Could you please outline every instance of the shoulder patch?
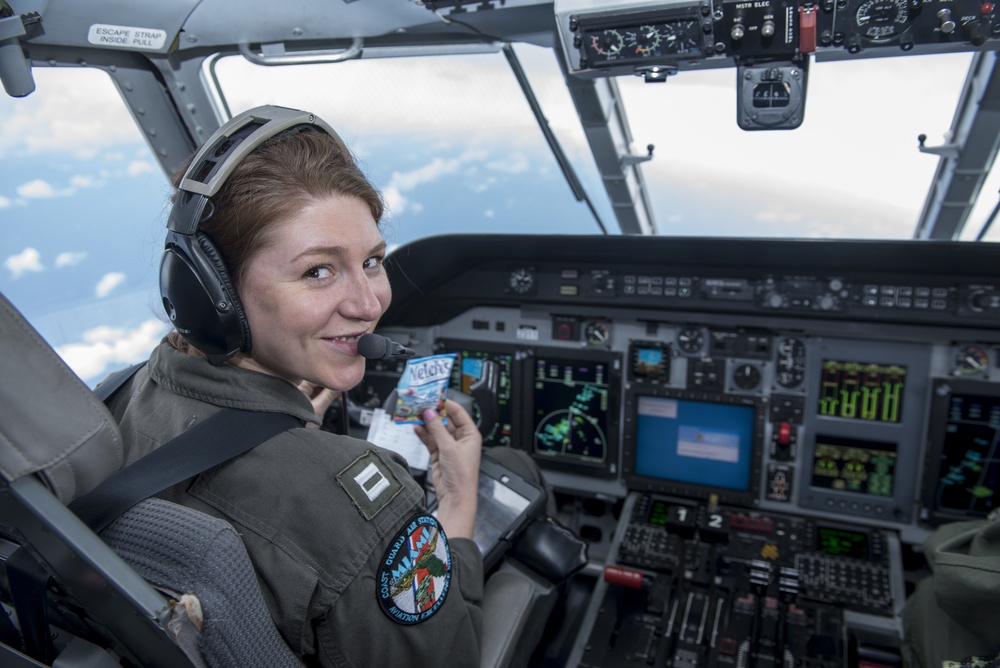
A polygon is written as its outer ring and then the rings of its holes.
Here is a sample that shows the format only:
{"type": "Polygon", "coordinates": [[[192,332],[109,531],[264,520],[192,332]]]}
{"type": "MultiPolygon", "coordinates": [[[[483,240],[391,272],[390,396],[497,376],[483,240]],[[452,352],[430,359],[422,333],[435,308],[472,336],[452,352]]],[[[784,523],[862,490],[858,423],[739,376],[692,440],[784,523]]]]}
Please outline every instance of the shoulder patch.
{"type": "Polygon", "coordinates": [[[380,564],[376,582],[376,597],[384,613],[397,623],[404,625],[413,625],[425,621],[436,613],[444,602],[449,589],[452,570],[449,545],[445,533],[433,516],[421,513],[412,517],[394,539],[386,551],[380,564]]]}
{"type": "Polygon", "coordinates": [[[337,480],[340,485],[351,498],[354,504],[365,519],[370,520],[376,515],[403,489],[403,485],[393,474],[390,468],[378,454],[370,450],[365,454],[358,458],[337,475],[337,480]]]}

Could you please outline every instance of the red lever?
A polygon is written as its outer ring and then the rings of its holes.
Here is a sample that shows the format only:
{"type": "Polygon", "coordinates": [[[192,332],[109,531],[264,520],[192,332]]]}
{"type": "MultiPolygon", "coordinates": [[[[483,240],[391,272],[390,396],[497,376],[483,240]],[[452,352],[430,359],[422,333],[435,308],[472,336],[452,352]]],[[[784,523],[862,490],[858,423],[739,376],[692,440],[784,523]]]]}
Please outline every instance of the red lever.
{"type": "Polygon", "coordinates": [[[800,36],[799,53],[812,53],[816,51],[817,45],[817,21],[816,8],[803,6],[799,8],[799,24],[800,36]]]}
{"type": "Polygon", "coordinates": [[[791,426],[789,422],[783,422],[779,424],[778,431],[777,443],[782,446],[786,446],[789,445],[791,438],[791,426]]]}
{"type": "Polygon", "coordinates": [[[604,580],[610,584],[619,585],[635,589],[642,589],[644,586],[645,575],[638,571],[609,565],[604,567],[604,580]]]}

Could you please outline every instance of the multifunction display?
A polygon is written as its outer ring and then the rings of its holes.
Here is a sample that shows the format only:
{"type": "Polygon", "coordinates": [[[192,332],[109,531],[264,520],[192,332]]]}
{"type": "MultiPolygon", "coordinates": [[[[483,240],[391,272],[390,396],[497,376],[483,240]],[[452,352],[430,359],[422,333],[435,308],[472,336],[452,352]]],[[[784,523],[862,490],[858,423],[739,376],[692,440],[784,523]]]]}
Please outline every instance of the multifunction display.
{"type": "Polygon", "coordinates": [[[825,360],[822,364],[818,409],[820,416],[884,423],[900,423],[901,417],[906,376],[906,367],[898,365],[835,360],[825,360]]]}
{"type": "Polygon", "coordinates": [[[934,492],[929,504],[934,512],[969,518],[985,516],[998,505],[995,496],[1000,468],[1000,397],[995,394],[999,388],[989,388],[993,393],[954,392],[946,396],[947,405],[943,428],[939,428],[940,452],[934,472],[934,492]]]}
{"type": "Polygon", "coordinates": [[[533,450],[537,456],[559,460],[604,465],[608,460],[610,448],[609,443],[608,413],[611,402],[611,370],[609,361],[587,360],[539,356],[534,361],[533,388],[533,450]]]}
{"type": "Polygon", "coordinates": [[[893,497],[897,452],[896,444],[865,440],[817,435],[813,459],[812,486],[879,497],[893,497]]]}

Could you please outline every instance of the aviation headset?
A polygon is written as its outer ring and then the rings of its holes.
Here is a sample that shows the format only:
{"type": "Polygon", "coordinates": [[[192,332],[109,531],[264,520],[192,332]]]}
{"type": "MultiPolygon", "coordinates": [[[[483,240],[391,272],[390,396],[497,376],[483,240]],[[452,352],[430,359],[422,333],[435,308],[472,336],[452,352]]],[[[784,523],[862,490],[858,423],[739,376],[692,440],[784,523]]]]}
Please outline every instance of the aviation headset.
{"type": "Polygon", "coordinates": [[[249,324],[222,257],[210,239],[198,228],[215,213],[211,197],[217,194],[226,180],[241,161],[263,142],[284,132],[302,128],[322,131],[340,140],[338,134],[326,123],[311,113],[274,106],[260,106],[239,114],[219,128],[198,150],[180,182],[177,195],[168,220],[164,250],[160,267],[160,291],[164,308],[176,330],[214,364],[219,364],[242,351],[249,352],[252,346],[249,324]]]}

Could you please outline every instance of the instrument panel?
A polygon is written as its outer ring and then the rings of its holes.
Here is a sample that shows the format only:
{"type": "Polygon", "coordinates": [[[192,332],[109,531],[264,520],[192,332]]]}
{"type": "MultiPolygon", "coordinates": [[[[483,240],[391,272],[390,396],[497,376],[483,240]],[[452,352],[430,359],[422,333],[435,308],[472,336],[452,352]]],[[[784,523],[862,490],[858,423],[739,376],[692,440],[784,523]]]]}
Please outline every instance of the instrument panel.
{"type": "MultiPolygon", "coordinates": [[[[746,665],[747,657],[769,665],[794,657],[810,666],[842,665],[849,651],[881,665],[882,648],[898,646],[909,575],[903,561],[943,522],[984,517],[993,511],[1000,451],[1000,282],[992,277],[1000,263],[1000,246],[951,242],[846,242],[689,238],[454,235],[416,242],[395,252],[386,263],[395,296],[379,330],[422,354],[457,353],[455,385],[467,391],[483,378],[486,361],[496,367],[498,406],[482,425],[486,444],[524,449],[538,463],[581,537],[587,539],[598,576],[567,665],[746,665]]],[[[377,406],[402,372],[403,362],[373,361],[355,399],[377,406]]]]}
{"type": "MultiPolygon", "coordinates": [[[[457,235],[421,242],[392,256],[388,265],[395,296],[379,330],[424,354],[457,352],[457,369],[471,369],[461,387],[468,389],[484,359],[499,365],[500,408],[485,442],[529,451],[560,491],[616,499],[635,491],[815,517],[835,517],[898,530],[904,541],[919,543],[938,521],[982,516],[991,510],[1000,405],[1000,283],[991,278],[1000,250],[983,244],[780,241],[606,237],[539,237],[528,244],[521,237],[457,235]],[[876,258],[894,257],[891,267],[876,258]]],[[[400,363],[377,361],[358,392],[358,400],[375,406],[401,371],[400,363]]]]}
{"type": "Polygon", "coordinates": [[[819,60],[975,50],[994,43],[1000,36],[1000,16],[994,3],[975,0],[824,0],[820,2],[780,0],[623,0],[612,7],[589,0],[560,0],[555,3],[564,56],[570,72],[582,76],[637,74],[726,65],[726,61],[795,60],[814,52],[819,60]]]}

